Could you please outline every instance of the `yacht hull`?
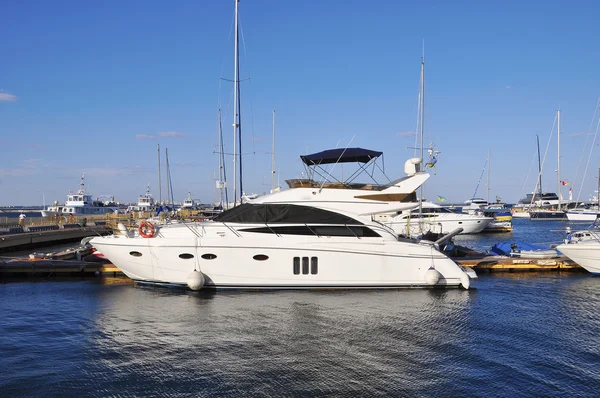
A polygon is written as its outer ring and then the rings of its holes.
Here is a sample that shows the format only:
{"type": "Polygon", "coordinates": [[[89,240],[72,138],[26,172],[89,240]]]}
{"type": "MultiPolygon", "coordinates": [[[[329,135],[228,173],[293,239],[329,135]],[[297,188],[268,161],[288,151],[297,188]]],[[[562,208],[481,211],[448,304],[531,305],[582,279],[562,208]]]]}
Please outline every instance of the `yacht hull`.
{"type": "Polygon", "coordinates": [[[390,288],[411,287],[429,287],[433,285],[427,281],[427,271],[433,266],[440,275],[439,280],[434,285],[440,287],[469,287],[469,277],[455,262],[436,250],[432,246],[373,238],[321,237],[285,237],[274,235],[228,237],[222,236],[202,237],[199,230],[199,236],[189,237],[158,237],[147,239],[136,237],[130,238],[119,235],[92,239],[91,244],[132,279],[141,282],[161,283],[185,286],[191,273],[196,270],[203,274],[205,288],[272,289],[390,288]]]}
{"type": "Polygon", "coordinates": [[[597,241],[592,241],[588,243],[581,242],[573,244],[560,244],[556,249],[568,257],[576,263],[594,275],[600,275],[600,243],[597,241]]]}

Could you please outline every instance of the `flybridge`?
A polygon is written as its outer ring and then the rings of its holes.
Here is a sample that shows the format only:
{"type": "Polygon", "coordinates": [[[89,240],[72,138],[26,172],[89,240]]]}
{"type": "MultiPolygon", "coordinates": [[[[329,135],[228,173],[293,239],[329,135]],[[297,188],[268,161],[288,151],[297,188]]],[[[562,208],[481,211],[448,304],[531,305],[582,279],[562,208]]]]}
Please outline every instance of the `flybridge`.
{"type": "Polygon", "coordinates": [[[327,187],[365,189],[376,189],[382,185],[374,177],[376,171],[379,170],[386,180],[386,185],[392,182],[385,174],[382,160],[380,165],[377,161],[380,157],[382,158],[383,152],[360,148],[336,148],[312,154],[300,156],[305,167],[307,178],[286,180],[286,182],[290,188],[301,187],[327,187]],[[344,163],[356,163],[359,167],[345,179],[337,178],[332,175],[333,169],[336,165],[344,163]],[[370,183],[355,184],[354,181],[357,177],[364,174],[368,175],[373,185],[370,183]],[[322,182],[315,181],[315,175],[321,177],[322,182]],[[335,165],[330,170],[325,169],[327,165],[335,165]]]}

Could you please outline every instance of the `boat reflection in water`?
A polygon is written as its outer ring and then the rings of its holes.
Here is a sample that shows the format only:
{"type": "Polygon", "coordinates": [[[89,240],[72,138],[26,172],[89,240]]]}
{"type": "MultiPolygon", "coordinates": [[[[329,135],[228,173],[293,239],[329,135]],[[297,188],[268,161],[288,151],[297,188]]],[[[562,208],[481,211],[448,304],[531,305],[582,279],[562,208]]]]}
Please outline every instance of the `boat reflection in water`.
{"type": "MultiPolygon", "coordinates": [[[[100,376],[109,369],[123,376],[125,384],[129,378],[144,379],[143,388],[151,388],[158,396],[169,392],[192,393],[202,396],[276,395],[282,390],[314,396],[372,391],[411,391],[416,397],[422,388],[431,387],[431,377],[446,371],[443,352],[460,348],[469,339],[468,322],[471,292],[463,290],[419,290],[299,292],[282,291],[257,293],[207,292],[190,292],[182,294],[171,289],[143,287],[133,288],[119,287],[103,299],[103,313],[96,318],[97,335],[103,335],[105,339],[93,339],[95,356],[103,359],[93,374],[100,376]]],[[[433,388],[441,389],[445,382],[433,388]]]]}

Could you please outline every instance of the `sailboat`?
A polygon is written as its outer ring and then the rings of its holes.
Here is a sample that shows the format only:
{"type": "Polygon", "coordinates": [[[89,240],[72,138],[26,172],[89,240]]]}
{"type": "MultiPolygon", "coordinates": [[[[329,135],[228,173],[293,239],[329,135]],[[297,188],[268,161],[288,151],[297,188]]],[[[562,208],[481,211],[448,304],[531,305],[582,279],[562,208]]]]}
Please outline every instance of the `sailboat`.
{"type": "MultiPolygon", "coordinates": [[[[534,201],[537,206],[536,208],[530,207],[529,214],[529,218],[532,220],[562,220],[566,219],[566,212],[567,208],[572,207],[576,202],[569,200],[563,200],[561,190],[561,186],[565,185],[565,182],[561,180],[560,155],[561,121],[561,113],[559,109],[557,112],[557,173],[558,195],[554,194],[553,193],[552,200],[547,193],[546,197],[542,197],[535,201],[535,198],[532,198],[531,205],[533,205],[534,201]]],[[[541,191],[541,171],[540,173],[540,193],[541,191]]]]}
{"type": "Polygon", "coordinates": [[[480,178],[472,198],[467,200],[462,208],[463,213],[475,215],[480,215],[493,218],[485,227],[482,232],[509,232],[513,230],[512,223],[512,213],[497,195],[495,203],[490,201],[491,181],[491,151],[488,151],[488,157],[480,178]],[[487,168],[487,199],[477,198],[477,192],[483,173],[487,168]]]}

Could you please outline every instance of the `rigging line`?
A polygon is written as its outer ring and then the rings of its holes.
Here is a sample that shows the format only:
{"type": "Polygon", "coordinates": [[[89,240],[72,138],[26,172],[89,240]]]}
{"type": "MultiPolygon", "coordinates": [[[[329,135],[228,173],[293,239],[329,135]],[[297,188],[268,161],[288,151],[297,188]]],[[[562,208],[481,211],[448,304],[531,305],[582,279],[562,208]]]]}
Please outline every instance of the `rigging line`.
{"type": "MultiPolygon", "coordinates": [[[[249,91],[249,95],[244,96],[249,98],[250,108],[250,117],[251,123],[250,130],[251,128],[252,146],[252,154],[256,155],[255,142],[256,144],[255,129],[254,131],[255,123],[254,115],[253,110],[252,81],[249,76],[248,78],[244,79],[249,81],[249,87],[247,91],[249,91]]],[[[240,36],[242,44],[243,52],[245,63],[245,70],[249,70],[249,64],[248,60],[246,47],[245,42],[245,38],[241,19],[240,21],[239,19],[240,36]]],[[[248,73],[250,77],[251,73],[248,73]]]]}
{"type": "MultiPolygon", "coordinates": [[[[534,195],[532,195],[532,200],[530,204],[532,205],[534,201],[535,196],[535,192],[537,192],[540,181],[543,174],[543,170],[546,158],[550,145],[554,131],[555,126],[556,126],[558,115],[555,115],[555,116],[552,128],[547,144],[541,164],[540,168],[541,170],[538,174],[537,180],[534,192],[534,195]]],[[[542,193],[544,192],[539,192],[542,193]]]]}
{"type": "MultiPolygon", "coordinates": [[[[333,172],[333,171],[341,158],[344,154],[345,152],[348,148],[351,143],[354,139],[356,135],[355,133],[350,141],[346,146],[338,158],[336,162],[333,166],[331,171],[333,172]]],[[[325,180],[321,185],[319,189],[319,193],[321,191],[325,183],[325,180]]]]}
{"type": "Polygon", "coordinates": [[[487,167],[487,165],[488,161],[486,157],[486,161],[483,168],[474,193],[471,199],[474,199],[476,196],[478,189],[479,186],[482,178],[487,167]]]}
{"type": "Polygon", "coordinates": [[[420,89],[419,87],[418,98],[417,115],[417,119],[415,133],[415,141],[414,146],[413,157],[417,157],[417,148],[419,136],[420,122],[421,102],[421,94],[420,89]]]}
{"type": "MultiPolygon", "coordinates": [[[[591,121],[583,148],[578,164],[575,175],[574,182],[577,181],[581,164],[585,153],[585,149],[587,148],[587,144],[595,121],[598,110],[600,106],[600,97],[599,97],[594,111],[592,121],[591,121]]],[[[582,184],[580,184],[577,200],[578,202],[580,197],[583,186],[583,181],[585,181],[585,175],[587,171],[587,164],[582,180],[582,184]]],[[[593,148],[593,144],[590,150],[590,156],[593,148]]],[[[589,158],[588,163],[589,165],[589,158]]]]}
{"type": "MultiPolygon", "coordinates": [[[[596,140],[600,126],[600,120],[599,118],[598,123],[596,128],[596,132],[593,139],[589,154],[588,159],[583,177],[582,181],[585,181],[585,179],[589,165],[591,158],[594,146],[595,146],[596,140]]],[[[578,194],[577,201],[578,202],[579,200],[579,196],[578,194]]],[[[581,190],[580,188],[579,194],[581,194],[581,190]]],[[[600,192],[597,194],[600,195],[600,192]]]]}
{"type": "Polygon", "coordinates": [[[524,194],[525,190],[525,187],[527,184],[530,172],[536,159],[536,156],[537,150],[534,150],[534,151],[530,165],[523,184],[520,193],[519,198],[522,198],[524,194]]]}

